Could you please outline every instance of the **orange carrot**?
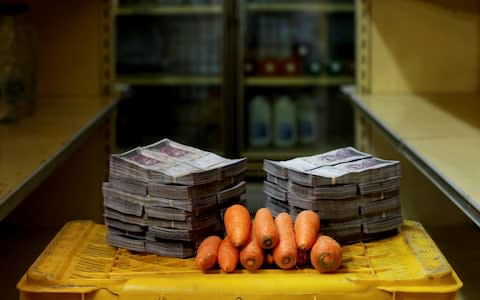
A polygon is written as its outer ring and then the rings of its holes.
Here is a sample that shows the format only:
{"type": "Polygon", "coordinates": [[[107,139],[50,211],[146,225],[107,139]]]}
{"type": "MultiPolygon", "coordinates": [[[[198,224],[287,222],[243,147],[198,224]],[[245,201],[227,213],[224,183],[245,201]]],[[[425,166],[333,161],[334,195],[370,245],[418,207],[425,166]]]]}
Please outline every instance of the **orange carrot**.
{"type": "Polygon", "coordinates": [[[197,250],[197,254],[195,258],[195,262],[198,267],[203,271],[207,270],[211,268],[215,265],[217,261],[218,251],[221,241],[222,241],[220,237],[214,235],[206,238],[201,242],[197,250]]]}
{"type": "Polygon", "coordinates": [[[342,262],[342,250],[340,244],[332,238],[328,236],[324,235],[319,235],[319,236],[311,250],[310,257],[312,265],[320,272],[334,272],[341,266],[342,262]]]}
{"type": "Polygon", "coordinates": [[[241,246],[247,242],[249,238],[250,234],[251,224],[251,220],[249,212],[243,205],[236,204],[227,208],[224,215],[224,222],[227,235],[231,242],[237,247],[241,246]]]}
{"type": "Polygon", "coordinates": [[[233,272],[235,270],[239,260],[239,252],[238,248],[233,245],[227,235],[223,240],[220,245],[218,251],[218,262],[220,267],[224,272],[229,273],[233,272]]]}
{"type": "Polygon", "coordinates": [[[287,212],[280,213],[275,219],[275,222],[279,237],[279,242],[277,246],[273,249],[273,255],[275,263],[282,269],[289,269],[293,267],[296,263],[297,251],[297,246],[296,246],[294,230],[291,217],[287,212]]]}
{"type": "MultiPolygon", "coordinates": [[[[240,252],[240,261],[243,267],[250,271],[254,271],[260,268],[263,263],[264,259],[264,251],[259,245],[254,234],[251,234],[249,240],[242,248],[240,252]]],[[[252,222],[252,233],[254,232],[255,228],[255,223],[257,222],[252,222]]]]}
{"type": "Polygon", "coordinates": [[[260,246],[265,249],[272,249],[277,245],[278,241],[278,235],[277,231],[272,214],[268,208],[261,208],[256,212],[255,219],[256,224],[254,234],[256,235],[256,239],[260,246]]]}
{"type": "Polygon", "coordinates": [[[318,214],[310,210],[304,210],[299,213],[295,221],[294,227],[296,243],[299,248],[304,251],[311,249],[316,240],[317,239],[320,227],[320,218],[318,214]]]}

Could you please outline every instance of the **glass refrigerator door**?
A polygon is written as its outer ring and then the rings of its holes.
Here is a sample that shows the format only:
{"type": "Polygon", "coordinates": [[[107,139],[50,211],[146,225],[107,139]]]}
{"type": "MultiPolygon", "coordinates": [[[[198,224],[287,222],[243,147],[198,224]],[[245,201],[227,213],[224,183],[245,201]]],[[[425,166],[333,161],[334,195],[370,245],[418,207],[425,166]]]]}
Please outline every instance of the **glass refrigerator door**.
{"type": "Polygon", "coordinates": [[[117,51],[116,55],[117,81],[127,87],[127,95],[120,104],[117,130],[119,147],[126,148],[150,143],[164,137],[221,154],[225,154],[225,103],[223,69],[223,63],[225,8],[222,0],[172,0],[124,1],[120,0],[117,12],[117,51]]]}
{"type": "Polygon", "coordinates": [[[263,175],[262,169],[263,159],[283,160],[322,152],[344,146],[353,144],[353,114],[349,103],[342,97],[339,89],[342,85],[353,84],[354,46],[354,5],[352,1],[315,1],[249,0],[242,2],[242,25],[240,37],[241,51],[239,58],[242,69],[240,75],[242,85],[239,90],[238,114],[242,124],[238,129],[241,140],[241,154],[249,158],[251,175],[263,175]]]}

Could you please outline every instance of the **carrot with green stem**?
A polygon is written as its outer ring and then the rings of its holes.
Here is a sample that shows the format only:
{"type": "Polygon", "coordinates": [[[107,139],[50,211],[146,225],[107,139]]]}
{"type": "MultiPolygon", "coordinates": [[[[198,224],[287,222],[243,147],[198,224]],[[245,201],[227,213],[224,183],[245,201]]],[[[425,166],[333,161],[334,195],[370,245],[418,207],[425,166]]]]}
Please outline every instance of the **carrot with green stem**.
{"type": "Polygon", "coordinates": [[[195,259],[196,264],[201,270],[205,271],[213,267],[217,262],[218,250],[221,242],[221,238],[215,235],[206,238],[201,242],[197,250],[197,253],[195,259]]]}
{"type": "Polygon", "coordinates": [[[259,269],[263,263],[264,259],[264,252],[263,248],[261,248],[256,240],[256,236],[253,233],[255,229],[256,225],[256,220],[252,224],[252,228],[250,238],[248,242],[243,246],[240,252],[240,261],[243,267],[250,271],[255,271],[259,269]]]}
{"type": "Polygon", "coordinates": [[[326,235],[319,235],[314,245],[311,250],[310,256],[311,262],[315,269],[323,273],[334,272],[341,266],[342,262],[342,251],[341,247],[337,241],[330,237],[326,235]]]}
{"type": "Polygon", "coordinates": [[[250,214],[247,208],[239,204],[235,204],[227,208],[224,215],[224,219],[225,229],[228,237],[235,247],[239,247],[245,244],[248,240],[250,235],[251,225],[251,219],[250,214]]]}
{"type": "Polygon", "coordinates": [[[272,249],[277,245],[278,241],[278,233],[274,221],[272,214],[268,208],[261,208],[256,212],[255,219],[256,224],[254,234],[256,235],[256,239],[260,246],[265,249],[272,249]]]}
{"type": "Polygon", "coordinates": [[[233,245],[227,235],[221,243],[218,250],[218,263],[220,267],[224,272],[229,273],[233,272],[236,268],[239,260],[239,252],[238,248],[233,245]]]}
{"type": "Polygon", "coordinates": [[[295,266],[297,257],[297,248],[295,238],[294,229],[291,217],[288,213],[284,212],[278,215],[275,219],[275,224],[278,232],[279,238],[279,242],[277,246],[273,249],[273,257],[275,262],[280,268],[285,269],[289,269],[295,266]]]}
{"type": "Polygon", "coordinates": [[[320,218],[318,214],[311,210],[304,210],[299,213],[296,218],[294,226],[295,235],[296,243],[299,248],[304,251],[310,250],[317,238],[320,228],[320,218]]]}

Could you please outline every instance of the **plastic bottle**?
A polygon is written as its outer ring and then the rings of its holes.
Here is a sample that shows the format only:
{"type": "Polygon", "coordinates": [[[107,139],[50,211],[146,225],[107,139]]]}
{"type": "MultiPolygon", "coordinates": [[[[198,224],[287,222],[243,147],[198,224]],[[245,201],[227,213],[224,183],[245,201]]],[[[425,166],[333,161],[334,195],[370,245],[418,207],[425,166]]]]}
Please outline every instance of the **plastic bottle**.
{"type": "Polygon", "coordinates": [[[249,106],[249,141],[251,146],[258,147],[263,147],[267,146],[271,143],[272,137],[272,122],[271,109],[267,99],[262,96],[256,96],[250,101],[249,106]]]}
{"type": "Polygon", "coordinates": [[[277,98],[274,104],[274,142],[275,146],[280,147],[287,147],[295,145],[297,141],[297,129],[296,112],[296,108],[294,104],[291,99],[287,96],[282,96],[277,98]]]}
{"type": "Polygon", "coordinates": [[[314,99],[307,95],[303,95],[300,100],[299,98],[298,104],[298,108],[297,113],[299,141],[302,145],[310,145],[314,143],[317,139],[318,135],[318,122],[317,111],[315,108],[315,103],[314,99]]]}

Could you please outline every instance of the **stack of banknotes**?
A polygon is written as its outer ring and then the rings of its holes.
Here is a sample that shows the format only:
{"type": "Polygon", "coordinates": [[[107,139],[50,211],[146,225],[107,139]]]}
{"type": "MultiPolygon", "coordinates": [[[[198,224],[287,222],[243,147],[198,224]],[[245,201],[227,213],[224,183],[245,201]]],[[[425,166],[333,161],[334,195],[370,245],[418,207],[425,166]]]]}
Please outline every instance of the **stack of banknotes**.
{"type": "Polygon", "coordinates": [[[107,241],[113,246],[125,248],[133,251],[155,253],[163,256],[180,257],[189,257],[194,255],[195,247],[206,236],[223,231],[222,213],[226,207],[236,203],[245,203],[246,184],[243,177],[247,166],[245,158],[235,159],[228,159],[212,153],[177,143],[166,138],[151,145],[140,147],[118,155],[111,155],[110,160],[109,180],[103,184],[104,210],[105,223],[109,226],[107,241]]]}
{"type": "Polygon", "coordinates": [[[400,187],[400,163],[396,161],[380,159],[369,154],[361,152],[352,147],[346,147],[316,155],[304,157],[300,157],[285,161],[264,160],[263,168],[266,173],[266,179],[264,183],[264,192],[266,196],[266,206],[270,208],[275,215],[285,211],[290,213],[293,218],[302,210],[312,210],[317,211],[321,219],[321,231],[344,243],[351,243],[379,238],[396,232],[403,221],[401,211],[399,195],[400,187]]]}

